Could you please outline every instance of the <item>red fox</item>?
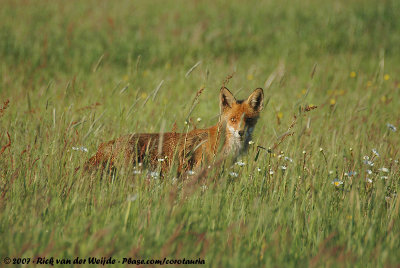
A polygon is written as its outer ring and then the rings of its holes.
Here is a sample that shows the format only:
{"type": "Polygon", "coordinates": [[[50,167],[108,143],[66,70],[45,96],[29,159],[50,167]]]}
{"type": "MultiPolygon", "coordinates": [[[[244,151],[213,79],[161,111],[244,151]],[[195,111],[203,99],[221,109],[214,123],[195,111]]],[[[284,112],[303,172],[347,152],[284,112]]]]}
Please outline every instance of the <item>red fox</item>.
{"type": "Polygon", "coordinates": [[[209,164],[215,158],[218,153],[235,156],[247,150],[255,126],[259,117],[260,112],[263,108],[263,100],[264,98],[263,89],[258,88],[245,100],[236,100],[232,93],[226,87],[222,87],[220,93],[220,117],[217,124],[205,129],[195,129],[186,133],[178,133],[174,132],[160,133],[129,134],[108,142],[102,143],[98,148],[97,153],[86,162],[85,169],[87,170],[100,165],[104,169],[106,166],[113,167],[118,163],[122,163],[126,165],[134,165],[140,163],[148,164],[152,169],[160,165],[163,172],[170,169],[175,158],[178,164],[178,174],[199,168],[203,164],[209,164]]]}

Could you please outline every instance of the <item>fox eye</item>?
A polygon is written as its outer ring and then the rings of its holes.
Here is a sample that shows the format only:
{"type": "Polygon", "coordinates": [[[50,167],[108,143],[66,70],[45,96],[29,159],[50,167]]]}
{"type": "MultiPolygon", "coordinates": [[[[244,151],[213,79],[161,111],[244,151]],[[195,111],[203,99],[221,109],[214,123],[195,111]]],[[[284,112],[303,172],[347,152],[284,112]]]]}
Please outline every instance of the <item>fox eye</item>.
{"type": "Polygon", "coordinates": [[[236,122],[236,118],[232,117],[231,120],[231,122],[236,122]]]}

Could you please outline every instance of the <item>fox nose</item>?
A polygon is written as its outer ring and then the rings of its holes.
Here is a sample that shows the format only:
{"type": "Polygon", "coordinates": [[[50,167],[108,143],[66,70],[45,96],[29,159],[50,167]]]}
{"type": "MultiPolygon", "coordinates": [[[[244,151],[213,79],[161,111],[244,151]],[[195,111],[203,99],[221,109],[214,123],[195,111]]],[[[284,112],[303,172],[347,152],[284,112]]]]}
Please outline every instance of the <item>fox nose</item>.
{"type": "Polygon", "coordinates": [[[244,130],[241,130],[237,133],[242,137],[244,134],[244,130]]]}

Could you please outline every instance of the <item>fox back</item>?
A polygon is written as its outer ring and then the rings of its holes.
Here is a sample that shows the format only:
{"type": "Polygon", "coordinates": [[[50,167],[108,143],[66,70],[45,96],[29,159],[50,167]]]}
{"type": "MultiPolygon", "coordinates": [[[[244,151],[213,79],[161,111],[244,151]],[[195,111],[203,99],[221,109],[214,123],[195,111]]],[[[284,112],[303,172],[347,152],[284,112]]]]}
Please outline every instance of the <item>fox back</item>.
{"type": "Polygon", "coordinates": [[[260,112],[263,107],[263,90],[258,88],[245,100],[236,100],[233,95],[227,88],[223,87],[220,92],[219,100],[220,104],[220,118],[216,125],[210,127],[205,129],[196,129],[186,133],[166,132],[168,133],[147,133],[126,135],[111,141],[100,144],[95,155],[88,160],[85,165],[85,170],[92,170],[96,167],[100,167],[103,169],[107,166],[114,167],[119,163],[126,165],[134,165],[138,163],[143,163],[153,168],[160,166],[164,172],[169,169],[175,160],[177,160],[178,166],[178,173],[199,168],[203,164],[209,164],[219,154],[236,156],[246,151],[252,138],[252,133],[257,122],[260,112]]]}

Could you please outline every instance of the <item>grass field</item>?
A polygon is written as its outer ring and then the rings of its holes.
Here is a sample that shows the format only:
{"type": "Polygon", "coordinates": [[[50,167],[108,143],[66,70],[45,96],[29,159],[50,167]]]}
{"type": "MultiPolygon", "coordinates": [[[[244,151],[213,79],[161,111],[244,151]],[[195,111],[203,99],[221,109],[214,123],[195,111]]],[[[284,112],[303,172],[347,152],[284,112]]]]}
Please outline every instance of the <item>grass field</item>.
{"type": "Polygon", "coordinates": [[[400,0],[353,0],[325,1],[310,0],[280,1],[26,1],[3,0],[0,6],[0,266],[6,256],[13,258],[59,257],[73,258],[104,257],[146,259],[204,259],[206,266],[219,267],[394,267],[400,265],[400,197],[398,193],[400,185],[400,130],[400,0]],[[142,174],[120,173],[110,179],[73,171],[92,156],[100,143],[128,133],[170,131],[176,122],[177,129],[184,131],[211,126],[217,122],[219,89],[226,78],[233,74],[226,86],[242,99],[257,87],[263,87],[268,101],[254,133],[254,143],[248,153],[240,158],[246,165],[218,166],[197,182],[190,178],[177,180],[173,173],[161,179],[142,174]],[[196,106],[192,106],[197,90],[204,88],[196,106]],[[319,107],[306,113],[301,111],[312,104],[319,107]],[[257,150],[257,146],[272,147],[274,151],[257,150]]]}

